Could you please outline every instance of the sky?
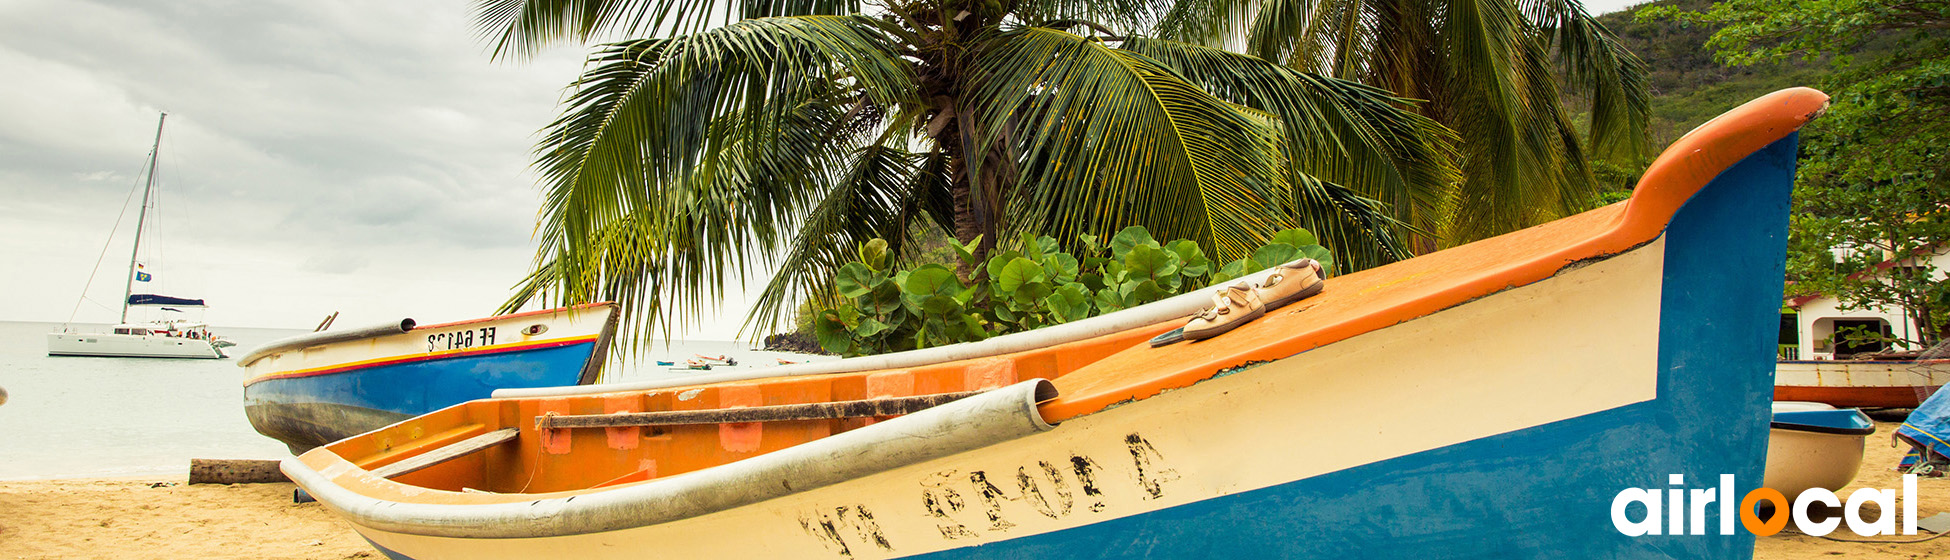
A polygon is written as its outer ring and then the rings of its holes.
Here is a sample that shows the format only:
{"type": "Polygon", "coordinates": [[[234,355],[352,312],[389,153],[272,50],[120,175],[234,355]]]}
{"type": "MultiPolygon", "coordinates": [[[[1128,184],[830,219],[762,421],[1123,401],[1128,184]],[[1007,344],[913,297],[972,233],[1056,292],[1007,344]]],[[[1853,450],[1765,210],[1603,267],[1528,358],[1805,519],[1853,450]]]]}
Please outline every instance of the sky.
{"type": "MultiPolygon", "coordinates": [[[[470,0],[398,1],[174,0],[170,1],[0,0],[0,320],[101,323],[117,319],[135,209],[129,206],[111,245],[109,235],[141,175],[160,112],[168,111],[158,182],[159,197],[143,260],[160,292],[208,300],[202,319],[219,326],[309,329],[330,312],[340,312],[340,327],[411,318],[427,323],[485,316],[495,310],[532,264],[539,191],[529,167],[538,131],[556,116],[562,93],[580,71],[583,48],[557,46],[523,62],[494,61],[472,27],[470,0]]],[[[679,338],[723,340],[736,336],[748,304],[740,292],[679,338]]],[[[1586,8],[1600,14],[1638,3],[1620,0],[1592,0],[1586,8]]]]}

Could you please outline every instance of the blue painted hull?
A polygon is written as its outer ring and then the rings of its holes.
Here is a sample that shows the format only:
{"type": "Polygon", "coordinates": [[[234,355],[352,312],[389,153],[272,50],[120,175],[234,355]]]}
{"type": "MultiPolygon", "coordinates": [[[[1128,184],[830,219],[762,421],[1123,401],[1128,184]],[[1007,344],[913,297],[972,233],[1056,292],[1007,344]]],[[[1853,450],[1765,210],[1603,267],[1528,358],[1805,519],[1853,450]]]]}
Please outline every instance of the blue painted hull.
{"type": "Polygon", "coordinates": [[[258,431],[286,443],[295,453],[466,401],[489,397],[495,389],[563,386],[577,384],[597,343],[586,342],[556,347],[461,356],[406,363],[382,365],[321,375],[260,380],[245,387],[246,414],[258,431]]]}

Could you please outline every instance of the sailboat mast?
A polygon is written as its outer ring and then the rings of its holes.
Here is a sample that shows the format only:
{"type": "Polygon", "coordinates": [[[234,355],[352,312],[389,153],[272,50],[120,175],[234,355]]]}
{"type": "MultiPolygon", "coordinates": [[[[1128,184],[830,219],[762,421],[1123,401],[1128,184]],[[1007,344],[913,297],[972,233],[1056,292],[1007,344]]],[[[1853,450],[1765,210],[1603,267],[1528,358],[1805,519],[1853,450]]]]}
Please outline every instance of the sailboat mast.
{"type": "Polygon", "coordinates": [[[129,300],[132,295],[137,268],[142,232],[147,210],[150,204],[151,194],[159,158],[160,142],[164,122],[167,116],[166,112],[159,116],[158,126],[147,171],[147,176],[140,208],[134,242],[131,252],[128,277],[125,283],[125,293],[122,299],[121,317],[118,323],[127,323],[129,300]]]}

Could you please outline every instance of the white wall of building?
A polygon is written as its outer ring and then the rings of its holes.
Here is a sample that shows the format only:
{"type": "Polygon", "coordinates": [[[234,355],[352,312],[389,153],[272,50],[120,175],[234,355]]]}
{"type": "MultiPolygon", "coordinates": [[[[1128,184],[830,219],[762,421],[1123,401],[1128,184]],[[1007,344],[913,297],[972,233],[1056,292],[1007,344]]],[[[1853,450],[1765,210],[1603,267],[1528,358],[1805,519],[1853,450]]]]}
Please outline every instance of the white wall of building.
{"type": "MultiPolygon", "coordinates": [[[[1843,311],[1835,298],[1824,295],[1815,298],[1801,305],[1798,310],[1799,357],[1803,360],[1826,360],[1834,358],[1834,345],[1829,339],[1834,333],[1834,319],[1881,319],[1890,326],[1892,334],[1905,339],[1914,340],[1920,338],[1917,326],[1906,316],[1901,308],[1858,309],[1843,311]]],[[[1950,281],[1950,247],[1931,257],[1937,281],[1950,281]]]]}

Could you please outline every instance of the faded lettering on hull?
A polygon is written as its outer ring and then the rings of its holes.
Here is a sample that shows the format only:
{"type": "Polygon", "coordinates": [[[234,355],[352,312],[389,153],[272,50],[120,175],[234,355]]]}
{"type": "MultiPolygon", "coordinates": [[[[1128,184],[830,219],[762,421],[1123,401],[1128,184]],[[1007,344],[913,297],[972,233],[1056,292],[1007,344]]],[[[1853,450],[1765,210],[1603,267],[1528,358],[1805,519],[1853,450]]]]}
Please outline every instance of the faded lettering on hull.
{"type": "MultiPolygon", "coordinates": [[[[1105,498],[1119,496],[1127,500],[1155,500],[1164,497],[1170,482],[1180,479],[1178,472],[1167,466],[1167,458],[1144,436],[1134,432],[1122,438],[1129,455],[1112,459],[1113,469],[1086,453],[1074,453],[1001,469],[968,470],[948,469],[927,474],[917,481],[919,509],[900,512],[931,520],[941,539],[952,541],[1007,535],[1017,527],[1022,515],[1061,521],[1083,510],[1096,515],[1113,509],[1105,498]],[[1105,474],[1122,470],[1130,475],[1111,480],[1105,474]]],[[[852,558],[865,551],[893,552],[900,546],[883,531],[864,504],[851,504],[805,512],[798,517],[801,530],[840,558],[852,558]]]]}

